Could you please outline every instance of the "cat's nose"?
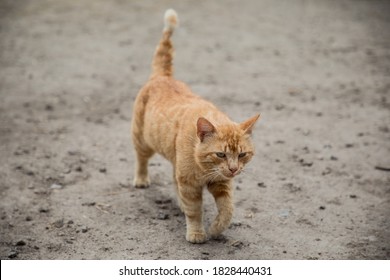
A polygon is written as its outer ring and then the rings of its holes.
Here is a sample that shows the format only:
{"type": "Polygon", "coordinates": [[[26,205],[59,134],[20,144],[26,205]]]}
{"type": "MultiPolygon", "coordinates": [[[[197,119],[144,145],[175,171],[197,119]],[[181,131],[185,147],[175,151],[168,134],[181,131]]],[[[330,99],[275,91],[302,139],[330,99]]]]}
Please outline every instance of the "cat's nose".
{"type": "Polygon", "coordinates": [[[234,166],[233,167],[229,167],[229,171],[230,170],[232,174],[235,174],[238,169],[238,167],[234,166]]]}

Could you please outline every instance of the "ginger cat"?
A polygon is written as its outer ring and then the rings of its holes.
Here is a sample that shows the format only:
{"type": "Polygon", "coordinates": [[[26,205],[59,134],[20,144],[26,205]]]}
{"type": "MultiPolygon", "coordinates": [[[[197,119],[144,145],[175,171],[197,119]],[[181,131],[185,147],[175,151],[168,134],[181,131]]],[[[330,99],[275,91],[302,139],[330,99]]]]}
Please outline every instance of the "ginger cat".
{"type": "Polygon", "coordinates": [[[135,101],[132,122],[132,137],[137,159],[135,171],[134,186],[140,188],[149,187],[148,166],[148,161],[155,153],[159,153],[171,162],[174,168],[173,176],[176,183],[176,189],[180,208],[185,214],[187,227],[186,240],[192,243],[204,243],[207,239],[207,235],[203,225],[202,198],[204,186],[213,195],[218,209],[218,214],[209,230],[209,235],[213,238],[221,234],[230,224],[233,213],[232,190],[232,179],[241,172],[244,167],[251,159],[254,153],[254,148],[250,138],[255,122],[259,119],[259,114],[240,124],[233,122],[212,104],[193,94],[187,85],[174,79],[172,66],[173,52],[171,37],[178,20],[176,12],[171,9],[166,11],[164,18],[165,22],[161,41],[157,47],[153,60],[152,66],[153,70],[150,79],[140,91],[135,101]]]}

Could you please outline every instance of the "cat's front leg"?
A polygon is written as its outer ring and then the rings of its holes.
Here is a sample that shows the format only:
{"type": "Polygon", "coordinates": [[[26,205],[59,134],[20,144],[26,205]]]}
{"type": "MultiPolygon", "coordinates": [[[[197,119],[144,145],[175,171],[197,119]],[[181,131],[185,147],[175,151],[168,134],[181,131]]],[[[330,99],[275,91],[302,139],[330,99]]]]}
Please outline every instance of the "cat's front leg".
{"type": "Polygon", "coordinates": [[[223,182],[225,183],[220,182],[210,183],[208,187],[209,192],[213,195],[218,209],[218,214],[211,226],[210,225],[209,233],[212,238],[218,237],[223,231],[229,227],[233,214],[234,209],[232,199],[232,191],[231,182],[223,182]]]}
{"type": "Polygon", "coordinates": [[[202,188],[198,188],[191,186],[185,185],[179,182],[178,189],[179,196],[181,203],[181,207],[184,212],[186,219],[186,227],[187,225],[186,234],[186,240],[192,243],[204,243],[207,239],[207,235],[203,225],[202,197],[202,188]]]}

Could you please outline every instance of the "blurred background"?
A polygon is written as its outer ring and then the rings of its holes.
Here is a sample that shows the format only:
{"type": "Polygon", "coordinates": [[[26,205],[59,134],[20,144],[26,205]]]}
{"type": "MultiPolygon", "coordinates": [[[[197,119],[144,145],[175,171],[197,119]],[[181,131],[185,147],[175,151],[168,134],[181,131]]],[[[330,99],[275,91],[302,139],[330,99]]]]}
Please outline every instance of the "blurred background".
{"type": "MultiPolygon", "coordinates": [[[[390,91],[390,2],[373,0],[310,1],[300,0],[195,1],[67,0],[12,1],[0,0],[0,259],[339,259],[389,259],[390,255],[390,91]],[[149,76],[152,56],[163,27],[163,14],[168,7],[178,11],[180,25],[173,37],[175,48],[175,76],[186,83],[198,94],[212,101],[235,121],[242,121],[258,112],[263,115],[254,135],[257,154],[248,170],[235,183],[236,212],[232,225],[221,239],[197,246],[188,244],[184,239],[185,221],[175,202],[170,164],[156,156],[150,164],[153,186],[146,191],[132,188],[133,156],[130,135],[132,101],[149,76]]],[[[216,213],[212,199],[206,195],[205,222],[209,225],[216,213]]]]}

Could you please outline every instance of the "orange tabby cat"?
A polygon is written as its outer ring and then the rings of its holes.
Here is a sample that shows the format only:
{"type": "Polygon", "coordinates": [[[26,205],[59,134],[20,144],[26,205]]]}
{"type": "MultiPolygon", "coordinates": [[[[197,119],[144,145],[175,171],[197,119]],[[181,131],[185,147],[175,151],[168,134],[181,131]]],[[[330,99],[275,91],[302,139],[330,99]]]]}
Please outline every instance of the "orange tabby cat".
{"type": "Polygon", "coordinates": [[[154,153],[159,153],[171,162],[174,168],[174,177],[180,208],[185,213],[187,229],[186,238],[191,243],[204,243],[207,239],[207,235],[203,225],[202,202],[203,189],[205,186],[215,199],[218,210],[218,214],[210,228],[209,233],[211,237],[216,237],[229,226],[233,213],[232,190],[232,178],[241,172],[245,164],[249,162],[253,155],[254,148],[250,138],[253,127],[260,115],[257,115],[240,124],[233,122],[212,104],[193,94],[185,84],[173,78],[172,62],[173,58],[173,48],[170,38],[178,20],[176,12],[168,9],[165,14],[165,25],[161,41],[157,47],[153,61],[153,71],[149,81],[140,91],[135,101],[132,122],[132,137],[137,158],[134,182],[135,187],[141,188],[149,186],[148,167],[148,161],[154,153]]]}

